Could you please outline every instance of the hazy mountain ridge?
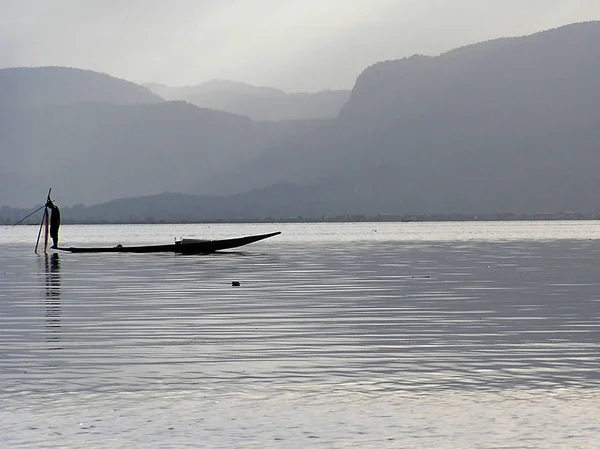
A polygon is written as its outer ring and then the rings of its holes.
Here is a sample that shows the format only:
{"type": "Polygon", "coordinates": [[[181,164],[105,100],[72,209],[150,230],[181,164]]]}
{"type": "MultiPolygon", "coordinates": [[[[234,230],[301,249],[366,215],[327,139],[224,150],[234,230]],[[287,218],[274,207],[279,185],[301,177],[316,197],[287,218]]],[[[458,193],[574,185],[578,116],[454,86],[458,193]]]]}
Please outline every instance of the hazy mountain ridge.
{"type": "Polygon", "coordinates": [[[85,102],[97,102],[117,104],[156,103],[165,101],[146,88],[131,82],[93,71],[73,68],[59,67],[38,67],[32,68],[20,67],[0,69],[0,104],[7,106],[35,106],[69,104],[85,102]]]}
{"type": "Polygon", "coordinates": [[[258,187],[262,177],[275,173],[292,182],[318,184],[361,194],[363,210],[379,203],[381,213],[406,213],[592,211],[598,207],[593,191],[597,184],[595,169],[600,163],[598,147],[600,123],[600,48],[594,43],[600,40],[600,23],[592,22],[540,33],[526,37],[481,43],[435,57],[419,56],[379,63],[365,70],[358,79],[350,99],[334,124],[317,138],[307,141],[300,155],[297,148],[277,152],[278,166],[261,173],[260,166],[269,162],[273,155],[264,155],[247,174],[247,188],[258,187]]]}
{"type": "Polygon", "coordinates": [[[214,80],[195,86],[172,87],[154,83],[146,83],[145,86],[165,99],[187,101],[199,107],[219,110],[250,117],[255,120],[274,121],[325,118],[335,118],[350,96],[350,91],[338,90],[329,90],[313,93],[287,93],[278,89],[267,87],[257,87],[244,83],[220,80],[214,80]]]}
{"type": "MultiPolygon", "coordinates": [[[[41,192],[52,186],[55,192],[62,192],[60,204],[96,203],[119,197],[174,191],[192,193],[202,192],[218,172],[226,167],[241,166],[266,148],[293,139],[300,133],[309,132],[318,122],[307,122],[275,124],[254,122],[245,117],[199,108],[184,102],[165,102],[157,104],[117,105],[93,103],[18,109],[5,109],[8,120],[0,122],[0,136],[3,165],[0,171],[0,204],[13,205],[35,202],[41,192]]],[[[231,193],[231,190],[211,189],[210,194],[231,193]]]]}
{"type": "MultiPolygon", "coordinates": [[[[335,201],[336,191],[323,191],[316,187],[295,185],[287,183],[282,183],[266,188],[234,195],[220,196],[207,196],[167,192],[159,194],[117,199],[96,205],[88,206],[78,204],[71,207],[61,207],[61,216],[64,223],[103,223],[186,222],[270,219],[293,219],[301,217],[323,217],[346,216],[348,204],[335,201]]],[[[5,206],[0,209],[0,222],[14,223],[27,214],[30,210],[5,206]]],[[[41,216],[41,211],[25,222],[34,223],[39,222],[41,216]]]]}
{"type": "Polygon", "coordinates": [[[234,93],[252,95],[259,97],[263,97],[267,96],[274,97],[285,97],[287,94],[282,90],[270,87],[259,86],[255,86],[245,83],[226,80],[213,80],[196,85],[175,87],[157,83],[145,83],[142,85],[166,100],[184,100],[188,97],[201,94],[220,92],[225,93],[234,93]]]}
{"type": "Polygon", "coordinates": [[[553,119],[565,120],[565,114],[597,112],[598,85],[600,86],[597,42],[600,37],[600,22],[588,22],[564,27],[521,37],[500,39],[471,45],[452,50],[437,57],[414,56],[400,60],[379,63],[369,68],[358,77],[352,96],[342,112],[341,116],[354,114],[361,118],[371,114],[371,102],[378,102],[382,107],[374,109],[380,116],[387,112],[392,112],[392,118],[404,113],[413,114],[416,106],[419,112],[432,113],[432,106],[444,106],[444,102],[452,101],[452,107],[473,108],[465,112],[483,112],[497,116],[507,112],[505,108],[517,108],[516,113],[539,114],[544,121],[549,118],[546,114],[557,112],[553,119]],[[385,105],[391,105],[392,111],[386,110],[385,105]],[[572,103],[575,107],[570,109],[564,108],[572,103]]]}
{"type": "MultiPolygon", "coordinates": [[[[37,189],[37,195],[59,179],[61,192],[71,192],[80,172],[88,182],[81,189],[94,193],[108,186],[121,197],[178,190],[207,195],[197,203],[186,197],[204,220],[223,216],[314,216],[346,214],[464,214],[570,212],[593,213],[599,209],[596,197],[600,159],[600,48],[600,22],[588,22],[518,38],[507,38],[467,46],[435,57],[419,56],[378,63],[361,73],[349,99],[337,119],[270,123],[204,110],[182,103],[132,107],[137,111],[161,110],[165,115],[152,119],[145,113],[114,112],[125,107],[119,106],[99,121],[91,113],[71,113],[73,118],[60,120],[60,114],[33,127],[55,129],[56,147],[87,148],[73,152],[37,189]],[[69,172],[78,156],[82,161],[69,180],[69,172]]],[[[1,148],[33,148],[52,140],[52,134],[0,131],[1,148]]],[[[16,152],[13,176],[43,158],[38,152],[33,160],[16,152]]],[[[50,162],[44,159],[41,170],[46,173],[50,162]]]]}

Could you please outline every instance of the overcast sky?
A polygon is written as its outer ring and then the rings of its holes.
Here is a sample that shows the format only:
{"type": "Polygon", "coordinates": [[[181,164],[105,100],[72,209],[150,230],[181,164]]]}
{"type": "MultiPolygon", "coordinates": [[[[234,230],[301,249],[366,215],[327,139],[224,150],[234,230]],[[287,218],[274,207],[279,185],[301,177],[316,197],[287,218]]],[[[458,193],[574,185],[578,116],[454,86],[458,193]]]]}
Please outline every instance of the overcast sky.
{"type": "Polygon", "coordinates": [[[136,82],[156,82],[172,85],[196,84],[213,79],[226,79],[282,88],[287,91],[311,91],[352,87],[357,76],[368,66],[378,61],[402,58],[416,53],[435,55],[459,46],[499,37],[523,35],[575,22],[600,20],[600,0],[0,0],[0,67],[56,65],[91,69],[136,82]]]}

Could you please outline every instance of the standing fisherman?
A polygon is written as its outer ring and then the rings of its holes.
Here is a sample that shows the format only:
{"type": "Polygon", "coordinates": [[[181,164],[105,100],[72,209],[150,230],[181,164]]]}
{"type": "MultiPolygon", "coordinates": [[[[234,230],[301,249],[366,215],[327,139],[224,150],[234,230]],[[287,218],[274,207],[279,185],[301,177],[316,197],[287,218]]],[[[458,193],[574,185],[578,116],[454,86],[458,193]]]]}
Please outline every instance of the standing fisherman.
{"type": "Polygon", "coordinates": [[[59,233],[60,221],[60,211],[58,207],[54,204],[50,198],[48,198],[46,206],[51,209],[50,226],[50,236],[53,241],[53,245],[50,247],[55,249],[58,248],[58,242],[59,238],[58,237],[59,233]]]}

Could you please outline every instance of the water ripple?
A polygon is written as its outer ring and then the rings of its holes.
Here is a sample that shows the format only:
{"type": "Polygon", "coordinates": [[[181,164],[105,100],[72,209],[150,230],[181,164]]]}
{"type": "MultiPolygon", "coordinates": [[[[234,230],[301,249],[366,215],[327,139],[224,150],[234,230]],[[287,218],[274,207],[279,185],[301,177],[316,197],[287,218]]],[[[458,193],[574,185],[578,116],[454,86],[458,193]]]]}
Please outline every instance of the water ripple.
{"type": "MultiPolygon", "coordinates": [[[[422,426],[427,413],[444,413],[465,406],[474,407],[491,422],[502,419],[500,402],[509,401],[518,409],[520,398],[547,397],[542,407],[556,406],[548,391],[577,397],[570,420],[586,408],[597,398],[600,376],[597,366],[600,336],[599,265],[600,249],[579,240],[526,242],[361,242],[348,246],[324,242],[271,242],[267,251],[253,250],[209,256],[53,254],[47,257],[24,255],[20,246],[6,248],[3,256],[0,311],[0,385],[4,408],[30,424],[24,413],[42,420],[39,409],[52,414],[58,433],[74,429],[66,422],[73,413],[83,413],[89,421],[77,429],[89,438],[96,428],[105,437],[108,424],[127,417],[137,438],[148,426],[127,409],[129,400],[155,421],[173,422],[159,411],[166,398],[184,398],[180,409],[168,401],[164,412],[179,414],[188,427],[201,426],[209,440],[226,428],[234,442],[240,426],[212,420],[213,411],[256,427],[254,435],[292,415],[292,407],[314,413],[313,424],[332,412],[340,421],[332,431],[340,437],[351,423],[363,436],[360,447],[398,447],[398,431],[424,435],[438,443],[446,431],[422,426]],[[383,417],[372,411],[366,429],[352,414],[359,405],[365,409],[386,411],[383,417]],[[403,418],[403,400],[417,411],[414,420],[403,418]],[[103,411],[102,417],[84,409],[87,400],[103,411]],[[236,407],[244,407],[248,413],[263,412],[263,418],[242,416],[236,407]],[[193,422],[189,413],[201,413],[203,421],[193,422]],[[225,410],[209,398],[226,402],[225,410]],[[118,409],[109,417],[110,403],[118,409]],[[377,430],[389,440],[374,437],[377,430]],[[518,399],[506,398],[515,391],[518,399]]],[[[280,447],[291,441],[305,441],[304,447],[351,447],[349,436],[337,446],[321,426],[322,435],[300,435],[288,425],[273,441],[255,447],[280,447]]],[[[16,419],[2,415],[4,430],[20,429],[16,419]]],[[[580,434],[592,434],[599,429],[590,420],[580,434]]],[[[41,438],[30,447],[43,446],[51,440],[41,438]]],[[[454,417],[443,415],[445,422],[453,422],[454,417]]],[[[122,434],[130,431],[116,424],[122,434]]]]}

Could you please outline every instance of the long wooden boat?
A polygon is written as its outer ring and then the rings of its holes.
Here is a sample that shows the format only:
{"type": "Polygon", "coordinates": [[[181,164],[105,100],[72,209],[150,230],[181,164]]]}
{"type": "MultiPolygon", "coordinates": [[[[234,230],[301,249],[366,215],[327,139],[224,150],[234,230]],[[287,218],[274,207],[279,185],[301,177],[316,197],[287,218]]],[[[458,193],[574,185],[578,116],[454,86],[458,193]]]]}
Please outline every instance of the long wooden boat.
{"type": "Polygon", "coordinates": [[[168,252],[184,254],[206,254],[239,247],[278,235],[282,232],[273,232],[273,233],[218,240],[209,240],[183,239],[172,244],[143,246],[126,246],[118,245],[114,247],[59,247],[58,250],[76,253],[149,253],[168,252]]]}

